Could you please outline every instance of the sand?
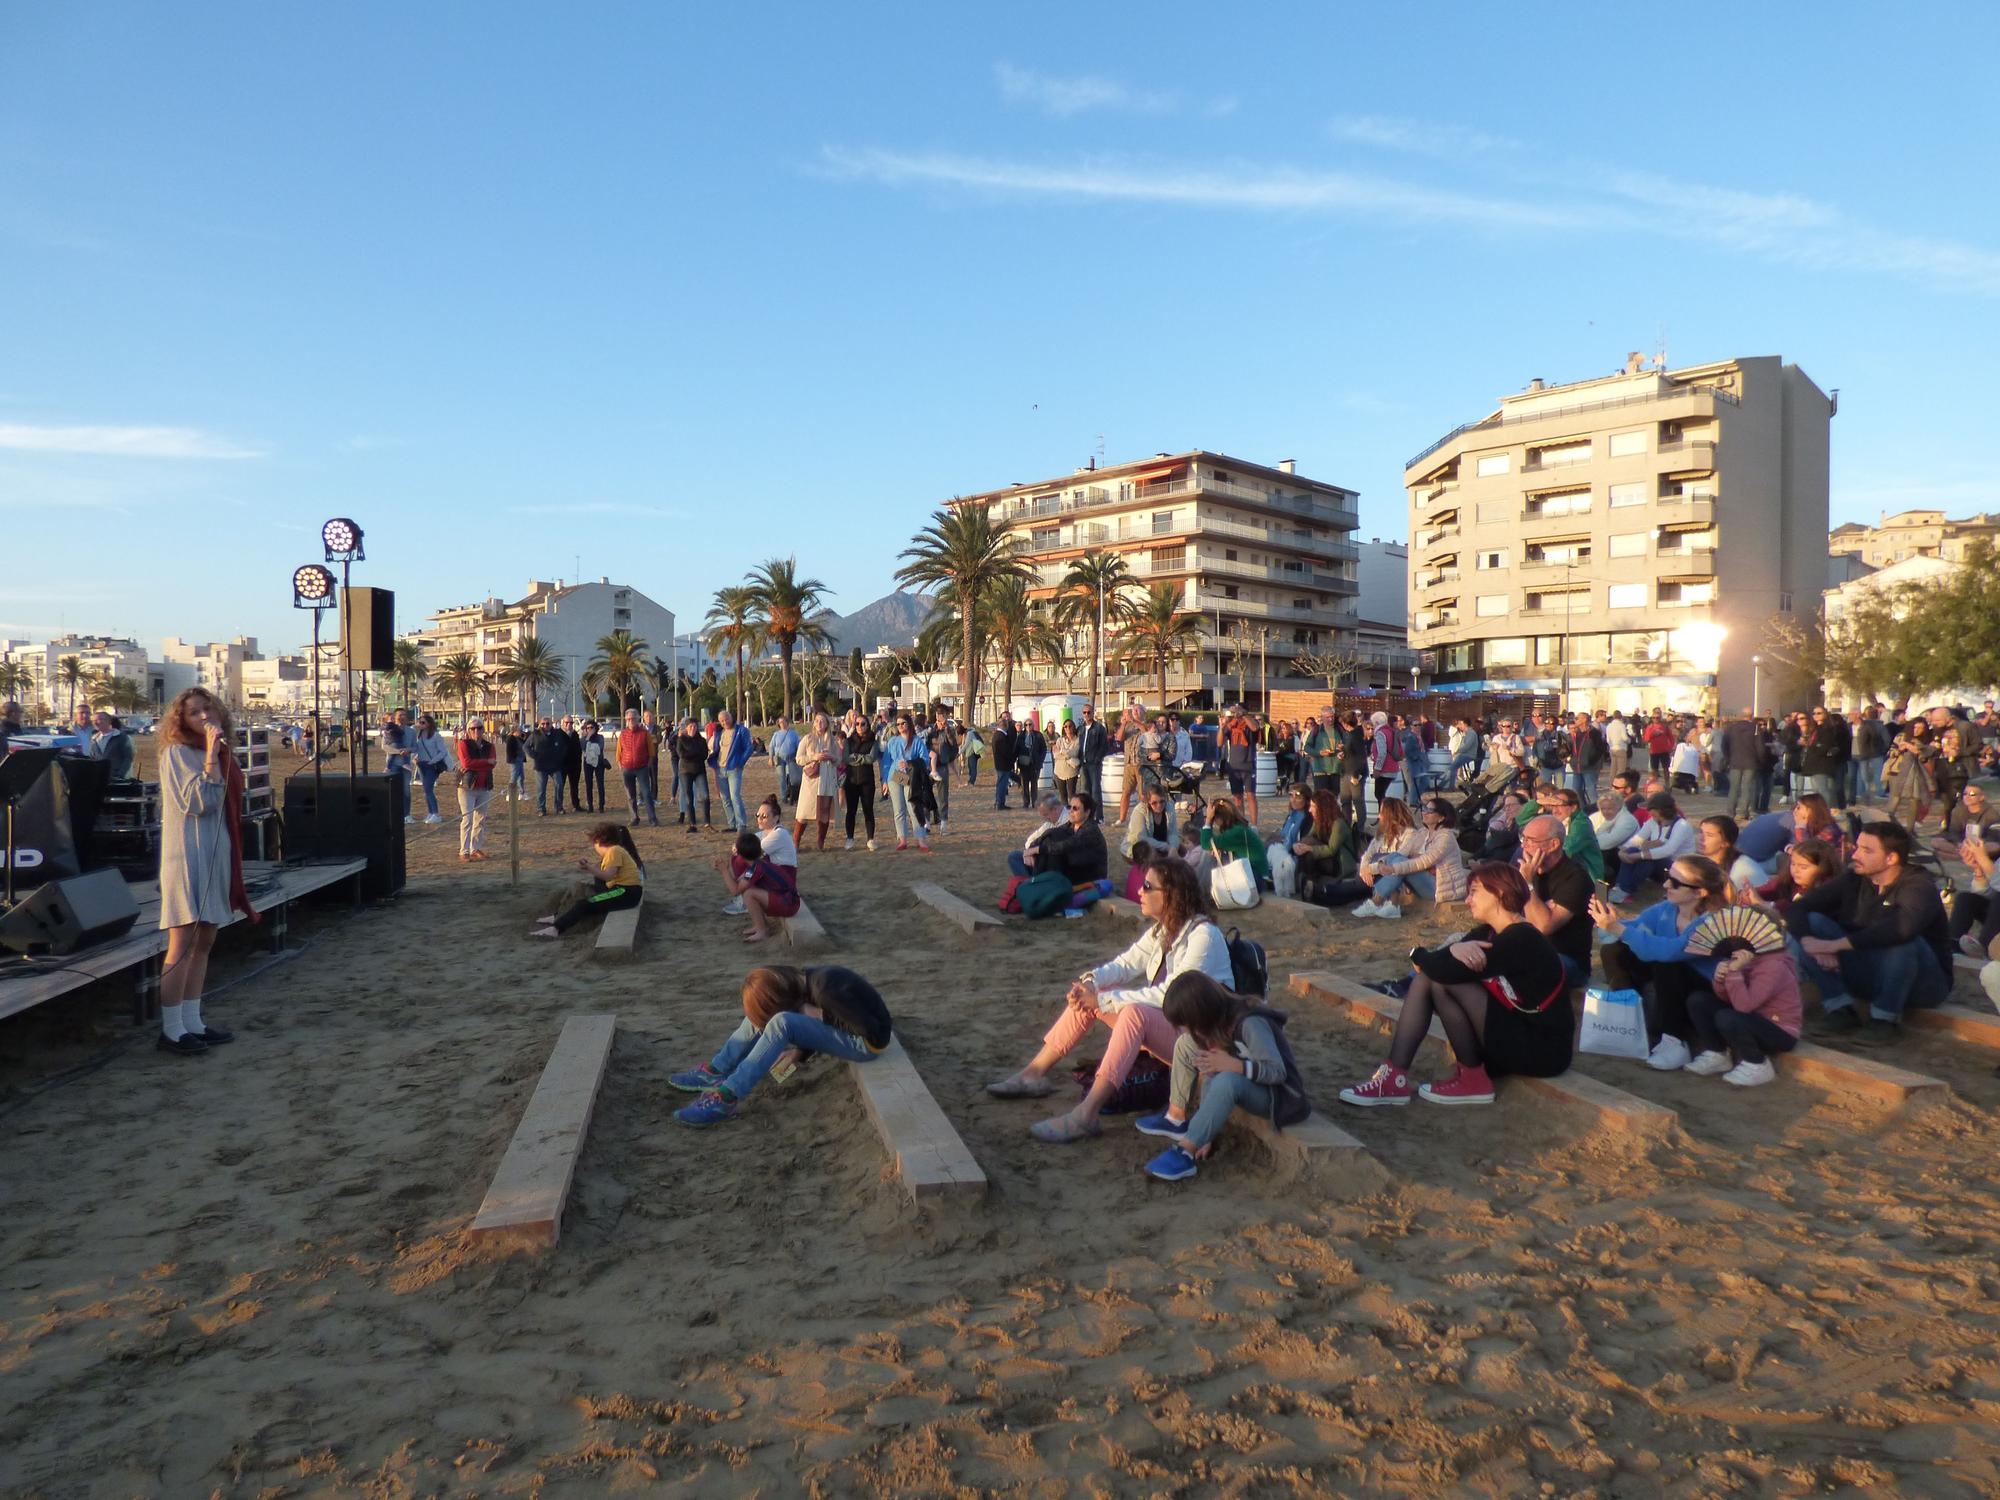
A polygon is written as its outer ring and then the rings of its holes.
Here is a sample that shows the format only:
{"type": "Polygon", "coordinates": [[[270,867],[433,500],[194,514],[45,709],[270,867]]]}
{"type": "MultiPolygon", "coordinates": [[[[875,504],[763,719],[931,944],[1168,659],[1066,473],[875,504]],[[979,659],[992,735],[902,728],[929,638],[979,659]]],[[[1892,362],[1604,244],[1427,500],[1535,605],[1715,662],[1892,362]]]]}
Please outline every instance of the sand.
{"type": "MultiPolygon", "coordinates": [[[[312,908],[276,967],[245,938],[228,944],[206,1008],[239,1042],[193,1062],[132,1046],[82,1077],[26,1091],[127,1028],[116,991],[0,1024],[0,1107],[11,1142],[0,1177],[0,1493],[27,1496],[807,1495],[1992,1494],[2000,1490],[2000,1330],[1993,1057],[1942,1037],[1910,1037],[1893,1060],[1951,1081],[1950,1103],[1906,1114],[1783,1080],[1758,1092],[1591,1058],[1584,1071],[1681,1110],[1683,1134],[1653,1145],[1607,1135],[1574,1110],[1510,1089],[1492,1111],[1348,1111],[1331,1096],[1378,1060],[1378,1042],[1310,1001],[1283,999],[1308,1081],[1381,1163],[1382,1175],[1293,1174],[1237,1136],[1193,1182],[1169,1188],[1141,1176],[1154,1145],[1114,1120],[1099,1141],[1051,1149],[1026,1135],[1047,1106],[989,1100],[978,1086],[1026,1060],[1071,974],[1115,949],[1133,929],[1100,916],[970,936],[910,900],[908,882],[928,878],[990,906],[1024,815],[994,815],[985,786],[964,792],[938,855],[806,852],[801,883],[845,961],[882,986],[914,1061],[993,1183],[986,1201],[917,1211],[900,1192],[844,1067],[817,1062],[707,1133],[676,1126],[666,1073],[704,1058],[736,1019],[740,975],[784,951],[742,949],[710,868],[723,836],[642,829],[651,882],[638,962],[597,966],[582,940],[531,946],[521,935],[582,847],[586,817],[522,820],[523,884],[508,888],[504,819],[487,865],[458,864],[455,826],[411,829],[411,883],[399,901],[359,913],[312,908]],[[475,1260],[459,1241],[567,1013],[613,1010],[620,1026],[559,1249],[547,1259],[475,1260]]],[[[1335,921],[1317,929],[1260,909],[1239,918],[1268,947],[1274,977],[1313,967],[1379,977],[1442,924],[1335,921]]]]}

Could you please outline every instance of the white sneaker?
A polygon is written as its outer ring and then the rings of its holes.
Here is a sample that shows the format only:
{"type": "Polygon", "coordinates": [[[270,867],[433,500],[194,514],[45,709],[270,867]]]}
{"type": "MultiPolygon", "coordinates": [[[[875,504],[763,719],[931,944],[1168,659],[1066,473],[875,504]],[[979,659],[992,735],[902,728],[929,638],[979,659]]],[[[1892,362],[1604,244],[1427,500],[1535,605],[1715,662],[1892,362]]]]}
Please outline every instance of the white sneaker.
{"type": "Polygon", "coordinates": [[[1652,1050],[1647,1060],[1647,1066],[1660,1071],[1675,1071],[1686,1067],[1690,1060],[1690,1054],[1686,1044],[1679,1038],[1667,1034],[1652,1050]]]}
{"type": "Polygon", "coordinates": [[[949,826],[948,821],[941,821],[938,825],[936,831],[937,835],[947,835],[949,831],[949,826]]]}
{"type": "Polygon", "coordinates": [[[1709,1050],[1699,1054],[1686,1064],[1685,1070],[1700,1076],[1713,1076],[1722,1074],[1731,1070],[1732,1065],[1730,1057],[1724,1052],[1709,1050]]]}
{"type": "Polygon", "coordinates": [[[850,837],[845,840],[843,847],[844,851],[852,851],[855,846],[855,841],[850,837]]]}
{"type": "Polygon", "coordinates": [[[741,915],[746,914],[747,909],[742,897],[732,899],[721,908],[722,915],[741,915]]]}
{"type": "Polygon", "coordinates": [[[1983,990],[1996,1009],[2000,1009],[2000,961],[1990,961],[1983,966],[1979,974],[1979,981],[1983,990]]]}
{"type": "Polygon", "coordinates": [[[413,815],[408,815],[405,819],[405,825],[412,825],[417,821],[413,815]]]}
{"type": "Polygon", "coordinates": [[[1364,900],[1350,911],[1352,916],[1364,918],[1371,918],[1380,915],[1379,909],[1373,900],[1364,900]]]}
{"type": "Polygon", "coordinates": [[[1392,900],[1379,902],[1374,915],[1379,918],[1387,920],[1400,920],[1402,914],[1402,907],[1392,900]]]}
{"type": "Polygon", "coordinates": [[[437,814],[426,815],[426,817],[423,821],[428,825],[434,825],[439,824],[443,821],[441,816],[437,814]]]}
{"type": "Polygon", "coordinates": [[[1765,1085],[1773,1081],[1776,1076],[1774,1066],[1767,1060],[1758,1063],[1744,1062],[1739,1063],[1723,1075],[1723,1082],[1746,1087],[1765,1085]]]}

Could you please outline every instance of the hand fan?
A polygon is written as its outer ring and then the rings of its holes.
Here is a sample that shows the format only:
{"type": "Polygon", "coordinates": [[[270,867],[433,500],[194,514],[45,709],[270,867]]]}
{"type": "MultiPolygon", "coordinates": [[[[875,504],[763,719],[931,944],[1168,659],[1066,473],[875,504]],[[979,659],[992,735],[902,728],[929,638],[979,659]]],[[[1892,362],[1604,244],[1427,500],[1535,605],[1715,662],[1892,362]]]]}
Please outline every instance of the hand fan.
{"type": "Polygon", "coordinates": [[[1691,959],[1725,955],[1741,947],[1758,955],[1785,951],[1785,932],[1772,914],[1758,906],[1732,905],[1710,913],[1700,919],[1690,931],[1685,951],[1691,959]]]}

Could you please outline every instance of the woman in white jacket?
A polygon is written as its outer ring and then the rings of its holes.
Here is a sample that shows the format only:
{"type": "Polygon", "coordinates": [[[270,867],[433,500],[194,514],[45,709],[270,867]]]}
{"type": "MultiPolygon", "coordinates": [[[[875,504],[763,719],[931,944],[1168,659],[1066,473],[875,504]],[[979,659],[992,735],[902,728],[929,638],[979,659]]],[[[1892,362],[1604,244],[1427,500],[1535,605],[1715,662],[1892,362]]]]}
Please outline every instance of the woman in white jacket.
{"type": "Polygon", "coordinates": [[[1080,976],[1070,987],[1063,1012],[1047,1032],[1041,1049],[1025,1068],[987,1089],[999,1098],[1038,1098],[1055,1091],[1048,1074],[1100,1021],[1111,1030],[1110,1040],[1087,1095],[1073,1110],[1032,1126],[1031,1134],[1047,1143],[1069,1142],[1100,1134],[1099,1114],[1110,1097],[1124,1082],[1142,1049],[1170,1067],[1177,1034],[1160,1009],[1167,986],[1178,974],[1200,971],[1227,988],[1234,982],[1226,941],[1210,915],[1202,889],[1191,869],[1179,860],[1161,860],[1147,869],[1139,902],[1149,924],[1139,939],[1114,959],[1080,976]]]}

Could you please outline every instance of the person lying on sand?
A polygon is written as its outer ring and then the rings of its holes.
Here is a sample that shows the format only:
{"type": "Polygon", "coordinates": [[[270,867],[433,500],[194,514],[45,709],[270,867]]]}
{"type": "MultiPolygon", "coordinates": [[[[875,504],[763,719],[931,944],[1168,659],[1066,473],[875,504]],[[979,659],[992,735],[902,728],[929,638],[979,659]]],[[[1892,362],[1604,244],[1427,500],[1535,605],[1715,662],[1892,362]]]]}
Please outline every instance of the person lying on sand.
{"type": "Polygon", "coordinates": [[[999,1098],[1040,1098],[1054,1092],[1048,1073],[1100,1021],[1111,1029],[1111,1039],[1085,1099],[1071,1111],[1031,1126],[1031,1134],[1045,1143],[1069,1142],[1100,1134],[1099,1116],[1112,1095],[1125,1081],[1142,1049],[1164,1063],[1171,1062],[1177,1034],[1160,1008],[1169,983],[1181,973],[1200,971],[1226,987],[1233,979],[1227,943],[1213,919],[1197,877],[1184,862],[1169,859],[1156,861],[1146,874],[1140,892],[1141,913],[1150,923],[1140,938],[1116,958],[1079,977],[1069,988],[1064,1010],[1045,1035],[1042,1048],[1024,1069],[986,1088],[999,1098]]]}
{"type": "MultiPolygon", "coordinates": [[[[603,822],[590,830],[590,840],[599,860],[593,892],[558,915],[541,918],[527,936],[537,939],[556,939],[587,916],[636,907],[641,901],[645,869],[627,828],[603,822]]],[[[576,867],[585,873],[593,873],[589,862],[579,860],[576,867]]]]}
{"type": "Polygon", "coordinates": [[[773,966],[754,969],[745,978],[741,992],[744,1019],[711,1060],[697,1068],[669,1076],[671,1087],[701,1096],[673,1116],[686,1126],[706,1126],[735,1119],[739,1104],[769,1072],[783,1081],[804,1055],[816,1052],[863,1064],[880,1055],[892,1037],[892,1019],[879,993],[865,978],[845,968],[773,966]]]}
{"type": "Polygon", "coordinates": [[[1139,1131],[1174,1143],[1147,1165],[1148,1175],[1167,1182],[1193,1177],[1233,1111],[1241,1108],[1280,1127],[1305,1119],[1312,1110],[1295,1060],[1284,1034],[1285,1014],[1239,995],[1200,972],[1184,972],[1168,984],[1162,1008],[1165,1017],[1179,1032],[1173,1051],[1170,1100],[1166,1110],[1140,1117],[1135,1123],[1139,1131]],[[1200,1108],[1188,1114],[1199,1084],[1200,1108]]]}

